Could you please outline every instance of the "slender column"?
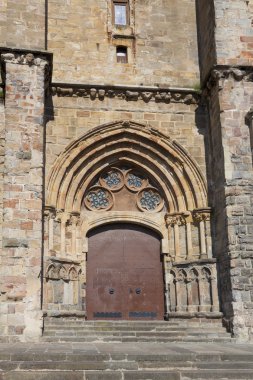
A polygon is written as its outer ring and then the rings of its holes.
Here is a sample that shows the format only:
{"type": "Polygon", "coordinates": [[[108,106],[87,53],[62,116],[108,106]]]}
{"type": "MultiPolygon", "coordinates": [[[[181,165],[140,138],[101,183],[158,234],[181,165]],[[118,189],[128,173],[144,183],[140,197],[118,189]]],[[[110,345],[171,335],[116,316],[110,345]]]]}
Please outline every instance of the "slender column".
{"type": "Polygon", "coordinates": [[[47,223],[46,227],[47,231],[46,230],[48,237],[48,253],[51,254],[49,253],[53,250],[54,238],[54,226],[55,212],[54,208],[50,207],[46,207],[45,210],[46,215],[47,219],[47,223]]]}
{"type": "Polygon", "coordinates": [[[203,221],[202,219],[199,223],[200,233],[201,254],[201,258],[202,258],[207,255],[206,248],[205,230],[205,228],[204,219],[203,221]]]}
{"type": "Polygon", "coordinates": [[[174,239],[175,249],[174,247],[175,251],[175,260],[177,261],[179,259],[180,255],[180,243],[179,230],[179,226],[176,222],[176,224],[174,224],[174,239]]]}
{"type": "Polygon", "coordinates": [[[167,214],[166,216],[166,220],[167,226],[171,226],[174,227],[174,243],[175,257],[175,261],[179,261],[180,259],[180,237],[179,226],[184,225],[185,223],[185,219],[182,213],[176,213],[172,214],[167,214]]]}
{"type": "Polygon", "coordinates": [[[50,213],[48,209],[45,209],[44,212],[44,243],[45,241],[44,248],[44,255],[47,256],[49,251],[49,227],[50,213]]]}
{"type": "Polygon", "coordinates": [[[51,217],[49,219],[49,235],[48,239],[49,241],[48,240],[49,251],[52,251],[54,246],[54,217],[52,214],[51,217]]]}
{"type": "Polygon", "coordinates": [[[66,224],[69,219],[69,215],[68,214],[63,212],[64,211],[59,211],[57,214],[57,220],[60,221],[60,236],[61,238],[60,243],[60,247],[61,255],[65,255],[66,247],[66,224]]]}
{"type": "Polygon", "coordinates": [[[75,256],[77,251],[77,227],[79,215],[78,213],[74,213],[71,215],[70,222],[70,223],[72,227],[72,232],[71,230],[72,235],[71,242],[71,251],[73,256],[75,256]]]}
{"type": "Polygon", "coordinates": [[[192,221],[188,220],[186,222],[186,226],[187,242],[187,258],[190,260],[192,257],[193,253],[192,238],[191,222],[192,221]]]}
{"type": "Polygon", "coordinates": [[[211,212],[210,208],[205,208],[207,209],[198,209],[193,211],[193,218],[196,223],[199,223],[200,244],[200,257],[203,258],[207,258],[207,242],[206,237],[207,239],[206,222],[208,220],[210,220],[210,212],[211,212]]]}

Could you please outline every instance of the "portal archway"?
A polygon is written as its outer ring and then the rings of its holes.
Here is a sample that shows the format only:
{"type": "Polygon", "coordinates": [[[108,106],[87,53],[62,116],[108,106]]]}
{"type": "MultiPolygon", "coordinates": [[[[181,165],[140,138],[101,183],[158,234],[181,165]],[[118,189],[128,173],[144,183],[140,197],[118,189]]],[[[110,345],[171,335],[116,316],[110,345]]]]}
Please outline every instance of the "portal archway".
{"type": "MultiPolygon", "coordinates": [[[[86,308],[86,259],[89,252],[88,232],[96,227],[111,224],[129,223],[150,228],[161,236],[161,251],[163,255],[163,266],[167,292],[166,297],[166,313],[200,311],[210,312],[217,311],[217,297],[199,297],[202,303],[209,299],[209,305],[193,305],[187,304],[195,297],[190,294],[191,288],[185,280],[178,287],[188,297],[182,297],[179,305],[170,299],[170,290],[175,282],[171,273],[176,273],[186,261],[187,270],[197,269],[200,274],[203,265],[208,267],[212,276],[216,276],[215,261],[212,256],[210,222],[210,210],[207,206],[207,192],[205,180],[197,164],[181,145],[167,136],[148,126],[128,121],[120,121],[96,127],[68,146],[56,161],[49,175],[46,198],[46,232],[48,236],[48,244],[46,248],[47,266],[57,257],[61,260],[70,261],[72,266],[76,266],[75,273],[81,273],[79,280],[81,287],[79,297],[72,297],[79,300],[78,307],[86,308]],[[215,298],[215,305],[211,304],[215,298]]],[[[212,293],[216,290],[213,285],[212,293]]]]}

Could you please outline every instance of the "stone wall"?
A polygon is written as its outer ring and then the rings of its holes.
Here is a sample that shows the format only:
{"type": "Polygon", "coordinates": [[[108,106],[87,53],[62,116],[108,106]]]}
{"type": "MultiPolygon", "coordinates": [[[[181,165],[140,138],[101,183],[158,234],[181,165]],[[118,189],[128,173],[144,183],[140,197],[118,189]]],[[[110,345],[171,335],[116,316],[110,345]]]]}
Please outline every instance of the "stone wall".
{"type": "Polygon", "coordinates": [[[3,174],[3,215],[2,228],[3,240],[1,253],[0,282],[1,301],[0,306],[1,310],[0,323],[4,340],[15,340],[18,336],[28,340],[36,340],[40,336],[42,327],[41,296],[41,272],[42,236],[43,168],[44,102],[45,80],[48,76],[48,62],[45,56],[35,58],[32,53],[24,54],[18,52],[6,51],[1,55],[2,74],[5,79],[5,136],[3,174]]]}
{"type": "Polygon", "coordinates": [[[14,0],[0,0],[0,46],[5,46],[10,47],[38,49],[38,50],[45,49],[45,27],[46,23],[45,16],[45,0],[19,0],[18,2],[14,0]]]}
{"type": "Polygon", "coordinates": [[[241,339],[252,338],[253,293],[252,288],[253,271],[252,228],[252,188],[253,184],[252,163],[249,128],[245,119],[252,103],[252,91],[251,72],[230,69],[230,71],[221,69],[214,74],[217,82],[211,90],[209,108],[210,106],[211,141],[212,145],[213,191],[213,205],[215,209],[214,223],[215,237],[215,250],[218,261],[222,306],[225,316],[232,325],[235,336],[241,339]]]}
{"type": "Polygon", "coordinates": [[[46,158],[47,162],[46,171],[48,173],[53,163],[59,155],[70,142],[78,138],[86,132],[93,128],[103,124],[117,120],[126,120],[138,122],[149,125],[166,134],[181,144],[196,161],[205,176],[206,170],[206,150],[207,130],[202,115],[204,111],[197,103],[198,94],[195,101],[193,97],[192,104],[187,104],[187,94],[183,95],[177,94],[178,100],[175,101],[167,99],[144,101],[143,99],[135,100],[136,99],[129,100],[119,97],[107,97],[103,100],[99,99],[98,94],[95,99],[91,99],[90,96],[73,96],[72,90],[64,93],[57,89],[57,93],[52,98],[52,105],[48,104],[47,111],[49,121],[46,130],[47,134],[46,139],[46,158]]]}
{"type": "Polygon", "coordinates": [[[253,10],[253,5],[252,1],[242,0],[214,0],[215,8],[215,19],[216,29],[215,33],[217,57],[217,63],[225,65],[252,65],[253,59],[253,30],[252,26],[253,10]]]}
{"type": "Polygon", "coordinates": [[[185,0],[178,2],[171,0],[164,1],[160,0],[130,1],[130,25],[126,27],[114,27],[112,20],[112,0],[84,1],[58,0],[49,2],[49,24],[48,47],[54,54],[54,70],[53,81],[104,84],[112,84],[159,85],[168,85],[184,87],[190,87],[199,86],[199,78],[195,6],[193,0],[185,0]],[[116,45],[128,46],[128,63],[124,64],[116,62],[116,45]]]}

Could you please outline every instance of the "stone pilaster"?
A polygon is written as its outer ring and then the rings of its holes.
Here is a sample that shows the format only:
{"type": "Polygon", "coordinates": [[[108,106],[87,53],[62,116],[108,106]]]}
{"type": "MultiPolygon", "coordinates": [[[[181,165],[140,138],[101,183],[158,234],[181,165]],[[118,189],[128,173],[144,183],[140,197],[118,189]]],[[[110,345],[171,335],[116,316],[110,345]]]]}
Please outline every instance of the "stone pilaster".
{"type": "Polygon", "coordinates": [[[207,85],[209,89],[208,96],[209,101],[211,141],[213,149],[212,156],[213,195],[215,240],[215,251],[218,258],[219,268],[219,279],[221,292],[222,310],[230,324],[236,337],[241,340],[247,340],[253,338],[253,217],[253,199],[252,195],[253,187],[252,157],[251,153],[250,134],[248,123],[252,102],[253,85],[252,81],[253,75],[253,68],[247,67],[216,66],[207,85]]]}
{"type": "Polygon", "coordinates": [[[45,90],[48,85],[50,74],[51,53],[44,53],[2,49],[1,53],[2,76],[5,83],[5,151],[3,182],[3,220],[2,224],[3,244],[1,254],[0,276],[1,280],[1,301],[0,323],[5,340],[18,340],[34,341],[38,339],[41,334],[42,324],[41,299],[41,285],[42,237],[43,229],[42,224],[44,160],[44,106],[45,90]]]}

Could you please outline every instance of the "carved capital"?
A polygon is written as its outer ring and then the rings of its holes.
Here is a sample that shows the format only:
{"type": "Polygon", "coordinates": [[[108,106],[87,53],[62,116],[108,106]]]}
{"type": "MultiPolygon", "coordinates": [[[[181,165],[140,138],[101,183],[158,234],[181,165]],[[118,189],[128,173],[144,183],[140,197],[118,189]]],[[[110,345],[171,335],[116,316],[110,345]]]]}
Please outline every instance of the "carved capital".
{"type": "Polygon", "coordinates": [[[44,212],[44,216],[49,219],[55,219],[56,215],[56,211],[54,207],[49,206],[45,206],[44,212]]]}
{"type": "Polygon", "coordinates": [[[165,217],[165,219],[167,226],[172,226],[172,227],[176,225],[181,226],[186,224],[186,219],[184,214],[178,213],[180,214],[167,214],[165,217]]]}
{"type": "Polygon", "coordinates": [[[74,226],[78,225],[80,218],[80,214],[78,213],[73,213],[70,215],[69,222],[68,220],[69,225],[74,226]]]}
{"type": "Polygon", "coordinates": [[[203,221],[210,221],[211,214],[211,210],[210,208],[206,208],[204,209],[197,209],[193,211],[193,219],[195,223],[199,223],[203,221]]]}
{"type": "Polygon", "coordinates": [[[63,210],[57,210],[56,212],[56,216],[55,218],[57,222],[65,223],[66,224],[70,218],[70,217],[69,213],[68,213],[63,210]]]}

